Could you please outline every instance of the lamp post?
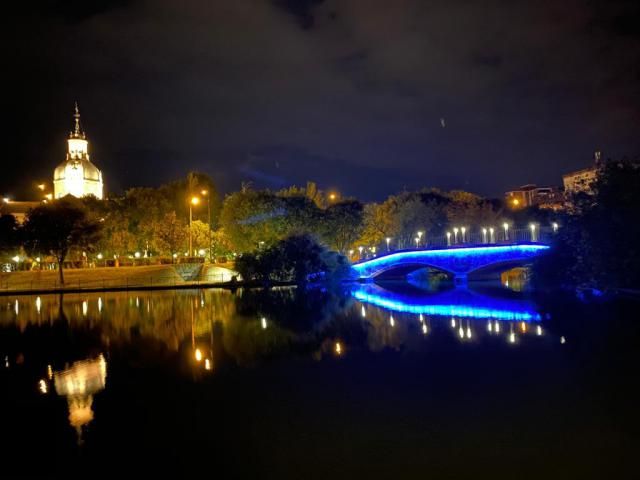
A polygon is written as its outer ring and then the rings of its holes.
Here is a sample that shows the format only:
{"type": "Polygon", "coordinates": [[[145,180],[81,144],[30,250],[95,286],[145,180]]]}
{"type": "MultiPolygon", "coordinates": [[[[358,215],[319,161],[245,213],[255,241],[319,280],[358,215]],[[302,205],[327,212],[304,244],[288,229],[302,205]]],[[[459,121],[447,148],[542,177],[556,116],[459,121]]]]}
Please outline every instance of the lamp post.
{"type": "Polygon", "coordinates": [[[536,242],[537,240],[536,229],[536,225],[533,223],[530,224],[531,236],[531,240],[532,242],[536,242]]]}
{"type": "Polygon", "coordinates": [[[465,243],[465,237],[466,227],[461,227],[462,243],[465,243]]]}
{"type": "Polygon", "coordinates": [[[487,242],[487,230],[486,228],[482,228],[483,242],[484,243],[486,244],[487,242]]]}
{"type": "Polygon", "coordinates": [[[359,260],[363,259],[362,258],[363,246],[359,246],[358,248],[359,254],[359,260]]]}
{"type": "Polygon", "coordinates": [[[489,235],[490,243],[495,243],[495,231],[493,227],[490,227],[489,230],[489,235]]]}
{"type": "Polygon", "coordinates": [[[419,242],[420,241],[419,237],[415,237],[416,249],[418,248],[419,242]]]}
{"type": "Polygon", "coordinates": [[[190,198],[189,207],[189,253],[190,257],[193,253],[192,244],[192,207],[198,205],[200,201],[199,197],[194,196],[190,198]]]}
{"type": "Polygon", "coordinates": [[[454,236],[454,243],[457,243],[458,228],[456,227],[453,228],[454,236]]]}
{"type": "Polygon", "coordinates": [[[417,233],[418,243],[420,243],[423,233],[422,231],[418,231],[417,233]]]}
{"type": "Polygon", "coordinates": [[[503,224],[505,239],[505,241],[508,241],[509,239],[509,233],[508,235],[509,229],[509,224],[506,222],[503,223],[503,224]]]}
{"type": "Polygon", "coordinates": [[[386,239],[387,252],[391,251],[390,250],[390,243],[391,239],[390,237],[386,237],[386,239]]]}
{"type": "Polygon", "coordinates": [[[207,200],[207,214],[208,236],[208,244],[209,258],[209,262],[212,263],[212,250],[211,243],[212,245],[211,236],[211,231],[212,233],[211,224],[211,220],[210,199],[208,190],[204,189],[200,192],[207,200]]]}
{"type": "Polygon", "coordinates": [[[447,231],[446,233],[447,241],[447,246],[451,246],[451,232],[447,231]]]}

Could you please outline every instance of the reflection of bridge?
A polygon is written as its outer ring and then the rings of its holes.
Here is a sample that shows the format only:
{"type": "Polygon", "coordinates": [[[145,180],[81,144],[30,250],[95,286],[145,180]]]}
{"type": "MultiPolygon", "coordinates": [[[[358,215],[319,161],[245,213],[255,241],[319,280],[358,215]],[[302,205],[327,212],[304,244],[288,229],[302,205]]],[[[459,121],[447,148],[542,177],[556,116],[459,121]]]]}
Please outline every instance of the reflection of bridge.
{"type": "Polygon", "coordinates": [[[537,312],[534,304],[526,300],[522,299],[491,297],[463,288],[457,288],[429,295],[414,295],[389,291],[373,284],[360,285],[351,293],[357,300],[384,308],[391,311],[439,316],[516,321],[541,321],[541,315],[537,312]]]}
{"type": "Polygon", "coordinates": [[[486,269],[502,267],[509,268],[513,266],[526,264],[549,248],[547,245],[527,243],[528,244],[480,246],[458,247],[451,248],[398,251],[354,264],[353,269],[359,279],[372,279],[385,272],[398,269],[408,270],[428,267],[443,271],[453,276],[457,282],[465,282],[469,274],[486,269]]]}

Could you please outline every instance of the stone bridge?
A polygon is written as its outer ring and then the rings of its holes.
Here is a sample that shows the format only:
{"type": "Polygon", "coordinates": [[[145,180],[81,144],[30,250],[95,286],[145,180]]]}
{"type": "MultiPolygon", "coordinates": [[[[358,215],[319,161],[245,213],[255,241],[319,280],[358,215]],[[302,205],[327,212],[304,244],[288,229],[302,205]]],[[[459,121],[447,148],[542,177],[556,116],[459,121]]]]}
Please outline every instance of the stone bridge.
{"type": "Polygon", "coordinates": [[[374,258],[355,263],[352,267],[358,280],[372,279],[385,272],[397,269],[423,268],[428,267],[445,272],[453,276],[456,282],[466,282],[468,275],[481,270],[502,267],[508,268],[528,263],[545,252],[550,246],[532,243],[524,244],[483,246],[454,247],[450,248],[398,251],[374,258]]]}

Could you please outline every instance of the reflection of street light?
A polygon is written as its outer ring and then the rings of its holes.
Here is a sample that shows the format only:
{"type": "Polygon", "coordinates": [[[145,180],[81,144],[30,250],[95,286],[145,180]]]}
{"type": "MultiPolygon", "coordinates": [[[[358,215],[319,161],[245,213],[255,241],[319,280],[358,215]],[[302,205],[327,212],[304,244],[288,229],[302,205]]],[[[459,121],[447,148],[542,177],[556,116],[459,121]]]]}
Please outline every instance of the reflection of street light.
{"type": "Polygon", "coordinates": [[[419,239],[420,241],[419,237],[415,237],[416,248],[418,248],[419,244],[419,239]]]}
{"type": "Polygon", "coordinates": [[[200,198],[195,196],[194,196],[190,198],[189,207],[189,255],[192,255],[192,208],[193,206],[197,206],[200,202],[200,198]]]}
{"type": "Polygon", "coordinates": [[[386,237],[386,239],[387,252],[391,251],[390,250],[390,243],[391,239],[390,237],[386,237]]]}

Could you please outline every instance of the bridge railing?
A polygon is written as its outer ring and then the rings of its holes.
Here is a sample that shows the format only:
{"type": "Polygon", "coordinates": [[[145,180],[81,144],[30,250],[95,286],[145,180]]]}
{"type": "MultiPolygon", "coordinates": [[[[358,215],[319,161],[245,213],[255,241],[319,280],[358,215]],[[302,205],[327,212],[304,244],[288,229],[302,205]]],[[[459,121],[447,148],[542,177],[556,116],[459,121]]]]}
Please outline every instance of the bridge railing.
{"type": "MultiPolygon", "coordinates": [[[[452,248],[500,245],[510,245],[524,243],[532,243],[549,244],[558,230],[554,227],[537,227],[533,229],[489,229],[469,232],[465,230],[464,235],[460,229],[457,233],[452,231],[450,235],[436,236],[424,236],[417,242],[404,248],[397,248],[391,241],[388,249],[386,243],[373,249],[369,248],[363,249],[361,259],[362,260],[384,255],[400,250],[419,250],[435,248],[452,248]]],[[[354,256],[354,260],[359,260],[356,251],[354,256]]]]}

